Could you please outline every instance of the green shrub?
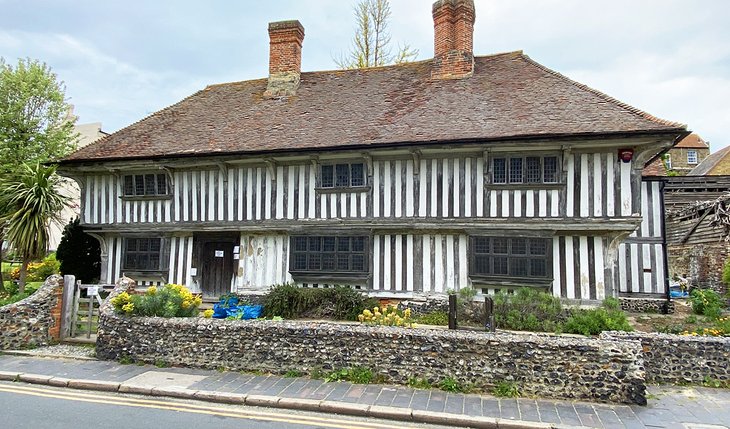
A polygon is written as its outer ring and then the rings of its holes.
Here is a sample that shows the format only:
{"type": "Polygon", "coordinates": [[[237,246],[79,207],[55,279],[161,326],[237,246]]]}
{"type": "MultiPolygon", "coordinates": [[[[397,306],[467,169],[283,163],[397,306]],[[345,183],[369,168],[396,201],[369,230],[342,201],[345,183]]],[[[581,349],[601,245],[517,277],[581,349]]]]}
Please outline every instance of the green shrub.
{"type": "Polygon", "coordinates": [[[354,367],[352,368],[344,368],[330,372],[325,378],[325,382],[348,381],[357,384],[371,384],[375,378],[372,372],[369,368],[361,367],[354,367]]]}
{"type": "Polygon", "coordinates": [[[575,310],[565,323],[563,327],[564,332],[569,333],[587,335],[585,336],[597,335],[604,331],[633,331],[633,327],[629,323],[624,312],[616,308],[615,302],[615,298],[611,298],[599,308],[585,310],[581,309],[575,310]]]}
{"type": "Polygon", "coordinates": [[[27,284],[24,293],[19,293],[17,284],[13,282],[6,282],[5,285],[6,294],[0,294],[0,307],[14,303],[22,300],[30,296],[37,291],[41,284],[42,283],[37,283],[33,284],[31,283],[27,284]]]}
{"type": "Polygon", "coordinates": [[[57,251],[57,258],[60,262],[60,271],[64,274],[73,275],[84,283],[93,283],[100,278],[101,258],[100,242],[85,232],[80,224],[79,218],[77,217],[65,226],[63,232],[57,251]]]}
{"type": "Polygon", "coordinates": [[[139,316],[158,317],[193,317],[199,314],[198,308],[201,303],[201,298],[193,295],[188,289],[181,285],[169,284],[159,289],[154,286],[150,286],[144,295],[134,295],[124,292],[111,299],[111,302],[116,312],[122,314],[139,316]]]}
{"type": "Polygon", "coordinates": [[[449,392],[454,392],[467,393],[471,390],[469,386],[460,384],[458,381],[451,377],[447,377],[443,379],[438,383],[439,389],[449,392]]]}
{"type": "Polygon", "coordinates": [[[444,311],[435,310],[416,317],[414,321],[419,324],[434,325],[439,325],[444,326],[448,325],[448,313],[444,311]]]}
{"type": "Polygon", "coordinates": [[[720,317],[722,310],[722,299],[718,293],[710,289],[694,289],[690,294],[690,300],[694,314],[700,314],[715,319],[720,317]]]}
{"type": "Polygon", "coordinates": [[[339,286],[324,289],[314,288],[305,288],[290,284],[285,284],[272,287],[263,299],[264,311],[264,316],[268,317],[279,316],[286,319],[305,318],[325,318],[339,320],[357,320],[358,315],[366,308],[370,308],[378,305],[377,301],[366,297],[361,293],[349,287],[339,286]]]}
{"type": "Polygon", "coordinates": [[[502,329],[552,332],[559,328],[563,318],[563,310],[560,300],[549,293],[532,288],[520,288],[513,294],[498,293],[494,297],[494,312],[496,326],[502,329]]]}
{"type": "Polygon", "coordinates": [[[410,377],[407,382],[407,385],[412,388],[419,389],[430,389],[432,386],[430,382],[426,378],[410,377]]]}
{"type": "Polygon", "coordinates": [[[510,398],[519,397],[519,390],[514,382],[506,381],[501,381],[496,385],[492,391],[492,394],[497,397],[505,397],[510,398]]]}

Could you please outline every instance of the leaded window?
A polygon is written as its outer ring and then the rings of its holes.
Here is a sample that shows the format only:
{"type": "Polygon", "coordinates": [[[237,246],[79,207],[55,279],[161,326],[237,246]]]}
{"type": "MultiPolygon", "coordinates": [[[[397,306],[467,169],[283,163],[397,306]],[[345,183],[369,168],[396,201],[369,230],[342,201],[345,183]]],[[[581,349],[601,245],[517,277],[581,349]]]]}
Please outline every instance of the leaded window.
{"type": "Polygon", "coordinates": [[[471,237],[471,264],[470,275],[485,277],[494,277],[547,279],[549,273],[550,241],[546,238],[500,237],[471,237]]]}
{"type": "Polygon", "coordinates": [[[167,176],[163,173],[157,174],[146,174],[124,175],[124,196],[153,196],[168,195],[167,176]]]}
{"type": "Polygon", "coordinates": [[[125,240],[123,269],[127,270],[144,271],[157,271],[162,269],[164,264],[162,256],[162,238],[126,238],[125,240]]]}
{"type": "Polygon", "coordinates": [[[301,273],[319,273],[328,274],[351,273],[366,273],[368,269],[367,259],[368,251],[368,238],[363,236],[292,236],[291,241],[291,258],[290,271],[301,273]]]}
{"type": "Polygon", "coordinates": [[[492,159],[492,183],[499,184],[520,184],[559,183],[559,162],[557,156],[511,156],[509,157],[496,157],[492,159]]]}
{"type": "Polygon", "coordinates": [[[696,150],[688,150],[687,153],[687,163],[690,164],[697,164],[698,162],[698,154],[696,150]]]}
{"type": "Polygon", "coordinates": [[[338,163],[334,164],[327,164],[321,165],[320,172],[320,188],[339,188],[362,187],[366,185],[365,176],[365,169],[363,163],[338,163]]]}

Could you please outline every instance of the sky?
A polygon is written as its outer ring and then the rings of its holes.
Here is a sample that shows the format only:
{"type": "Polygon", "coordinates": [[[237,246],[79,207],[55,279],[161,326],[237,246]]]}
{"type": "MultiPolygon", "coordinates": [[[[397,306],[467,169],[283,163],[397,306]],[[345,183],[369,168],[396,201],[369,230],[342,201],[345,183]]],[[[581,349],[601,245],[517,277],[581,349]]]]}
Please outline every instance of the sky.
{"type": "MultiPolygon", "coordinates": [[[[333,60],[349,49],[355,25],[352,8],[357,0],[127,0],[123,1],[77,0],[0,0],[0,57],[11,63],[26,57],[45,61],[65,84],[67,96],[80,123],[101,122],[104,131],[114,132],[211,84],[259,78],[268,76],[268,22],[298,18],[305,29],[302,71],[328,70],[337,68],[333,60]]],[[[659,117],[683,123],[709,142],[713,152],[730,145],[730,0],[476,0],[474,49],[476,56],[520,50],[539,63],[659,117]]],[[[430,0],[391,0],[390,30],[394,44],[407,44],[419,50],[418,60],[433,57],[433,25],[430,0]]]]}

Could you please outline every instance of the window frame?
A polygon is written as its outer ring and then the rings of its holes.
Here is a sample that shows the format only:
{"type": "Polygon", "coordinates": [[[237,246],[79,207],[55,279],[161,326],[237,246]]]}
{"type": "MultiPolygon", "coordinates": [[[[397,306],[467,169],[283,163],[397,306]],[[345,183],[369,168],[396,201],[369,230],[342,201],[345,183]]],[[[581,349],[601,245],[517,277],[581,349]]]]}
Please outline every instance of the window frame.
{"type": "Polygon", "coordinates": [[[154,236],[123,236],[121,263],[121,270],[126,273],[135,273],[150,274],[167,273],[169,262],[169,254],[168,241],[164,237],[154,236]],[[136,249],[132,252],[138,255],[145,255],[148,257],[156,254],[158,260],[156,266],[142,266],[138,265],[132,266],[128,265],[128,256],[130,252],[129,246],[133,242],[137,242],[136,249]],[[138,240],[149,240],[149,247],[152,248],[152,243],[156,241],[159,243],[159,250],[156,252],[152,250],[139,250],[139,244],[138,240]]]}
{"type": "Polygon", "coordinates": [[[553,258],[553,241],[550,237],[542,236],[522,236],[488,235],[481,234],[470,236],[468,246],[469,277],[472,281],[479,284],[488,283],[498,285],[523,285],[546,286],[553,282],[553,272],[552,268],[553,258]],[[526,267],[528,274],[524,275],[515,275],[511,274],[513,263],[518,260],[527,260],[526,267]],[[545,275],[540,276],[531,275],[532,265],[532,260],[539,260],[544,261],[545,275]],[[477,272],[477,258],[481,255],[489,257],[489,273],[477,272]],[[506,258],[506,274],[494,274],[494,267],[495,257],[506,258]],[[544,255],[531,254],[531,247],[530,240],[541,240],[545,247],[544,255]],[[525,254],[512,253],[515,240],[526,240],[525,254]],[[479,239],[489,239],[489,252],[476,252],[477,246],[476,241],[479,239]],[[506,253],[495,253],[493,244],[494,240],[506,240],[506,253]]]}
{"type": "Polygon", "coordinates": [[[504,154],[493,154],[490,156],[489,171],[489,177],[490,185],[498,187],[546,187],[559,186],[563,185],[562,162],[562,158],[560,154],[551,152],[552,153],[527,153],[522,155],[504,154]],[[555,158],[555,162],[554,181],[545,181],[546,163],[545,158],[555,158]],[[539,180],[534,180],[534,176],[529,176],[532,172],[529,167],[535,158],[539,158],[539,180]],[[513,175],[513,167],[519,163],[520,169],[519,179],[513,175]],[[503,177],[498,182],[495,174],[499,171],[503,177]],[[499,167],[495,167],[497,160],[501,160],[499,167]]]}
{"type": "Polygon", "coordinates": [[[700,163],[699,162],[699,155],[697,150],[690,149],[688,150],[687,151],[687,164],[692,164],[692,165],[700,163]],[[693,160],[690,159],[690,154],[694,154],[693,160]]]}
{"type": "Polygon", "coordinates": [[[153,172],[134,172],[136,173],[125,174],[121,175],[121,184],[122,190],[120,198],[127,200],[167,199],[172,197],[172,188],[171,177],[167,173],[153,172]],[[147,181],[149,176],[154,176],[154,192],[148,192],[148,185],[147,181]],[[140,176],[142,179],[142,186],[141,184],[142,193],[138,193],[138,185],[137,181],[140,176]],[[160,187],[163,186],[160,182],[160,177],[164,177],[164,193],[160,193],[160,187]],[[131,185],[132,193],[128,193],[129,188],[127,181],[131,177],[131,185]]]}
{"type": "Polygon", "coordinates": [[[298,234],[289,236],[289,273],[296,278],[333,279],[356,281],[369,278],[371,266],[370,262],[371,240],[371,235],[348,232],[343,234],[298,234]],[[347,255],[349,259],[348,269],[341,269],[337,267],[338,259],[342,255],[347,255]],[[353,264],[353,256],[362,256],[363,270],[351,269],[353,264]],[[362,250],[353,250],[352,238],[362,238],[363,245],[362,250]],[[309,268],[312,255],[320,256],[319,269],[309,268]],[[330,268],[323,268],[325,254],[332,256],[334,266],[330,268]],[[297,263],[297,255],[302,255],[306,257],[305,268],[300,268],[297,263]],[[340,240],[345,238],[349,240],[349,250],[340,250],[340,240]],[[306,240],[306,250],[298,250],[297,240],[306,240]],[[325,250],[325,239],[333,240],[333,250],[325,250]],[[320,246],[316,249],[311,249],[313,240],[318,240],[320,246]]]}
{"type": "Polygon", "coordinates": [[[321,192],[367,192],[370,188],[368,177],[368,163],[364,160],[347,159],[349,160],[336,160],[317,163],[317,170],[316,191],[321,192]],[[353,180],[352,169],[352,165],[362,164],[362,185],[352,185],[353,180]],[[337,170],[339,166],[346,166],[348,167],[348,185],[338,185],[337,170]],[[332,167],[332,186],[325,186],[324,181],[324,168],[332,167]]]}

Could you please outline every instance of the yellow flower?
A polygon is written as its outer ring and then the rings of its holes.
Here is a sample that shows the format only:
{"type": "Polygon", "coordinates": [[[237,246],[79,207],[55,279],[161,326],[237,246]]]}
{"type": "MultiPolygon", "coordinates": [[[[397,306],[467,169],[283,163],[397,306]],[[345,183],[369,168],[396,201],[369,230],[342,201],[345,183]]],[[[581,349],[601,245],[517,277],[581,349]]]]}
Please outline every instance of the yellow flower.
{"type": "Polygon", "coordinates": [[[131,302],[129,302],[122,306],[122,310],[126,313],[128,314],[132,313],[134,309],[134,304],[131,302]]]}
{"type": "Polygon", "coordinates": [[[203,312],[203,317],[206,318],[212,318],[212,316],[214,312],[212,309],[208,309],[203,312]]]}
{"type": "Polygon", "coordinates": [[[183,300],[182,304],[181,302],[181,306],[184,310],[185,309],[189,308],[192,304],[191,301],[187,300],[183,300]]]}
{"type": "Polygon", "coordinates": [[[404,312],[405,317],[408,318],[411,316],[411,310],[410,308],[406,308],[404,312]]]}
{"type": "Polygon", "coordinates": [[[157,293],[157,287],[155,286],[150,286],[149,288],[148,286],[147,292],[146,290],[147,295],[153,296],[154,295],[157,293]]]}

